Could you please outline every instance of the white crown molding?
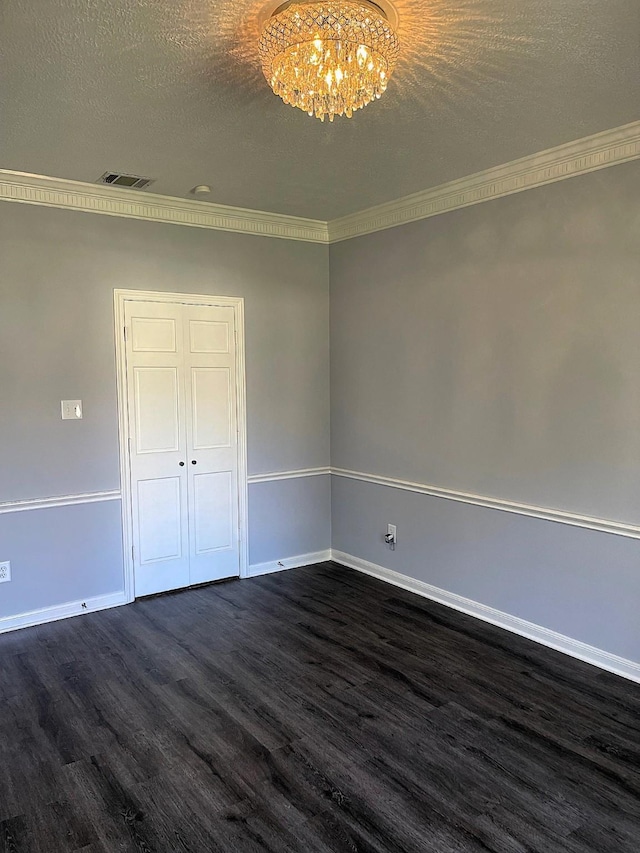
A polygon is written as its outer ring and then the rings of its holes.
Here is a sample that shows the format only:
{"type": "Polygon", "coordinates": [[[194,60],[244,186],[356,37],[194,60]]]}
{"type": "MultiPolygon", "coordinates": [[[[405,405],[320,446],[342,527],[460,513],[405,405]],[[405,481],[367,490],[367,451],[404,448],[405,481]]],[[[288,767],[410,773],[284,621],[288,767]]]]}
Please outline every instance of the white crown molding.
{"type": "Polygon", "coordinates": [[[371,576],[487,622],[610,672],[640,683],[640,662],[629,660],[504,612],[367,561],[333,549],[331,559],[340,564],[371,576]]]}
{"type": "Polygon", "coordinates": [[[332,243],[383,230],[569,178],[635,159],[640,158],[640,121],[632,123],[571,142],[386,203],[328,222],[330,243],[332,243]]]}
{"type": "Polygon", "coordinates": [[[173,197],[105,185],[88,183],[0,169],[0,200],[10,201],[143,220],[324,244],[337,242],[405,224],[629,161],[640,157],[640,120],[568,143],[383,204],[328,222],[173,197]]]}
{"type": "Polygon", "coordinates": [[[319,467],[317,468],[297,469],[293,470],[260,474],[256,474],[248,476],[247,480],[249,484],[261,483],[292,479],[303,478],[327,475],[331,475],[332,471],[330,467],[319,467]]]}
{"type": "Polygon", "coordinates": [[[414,482],[345,469],[333,468],[332,475],[344,478],[360,481],[482,507],[569,525],[640,540],[640,526],[583,515],[570,512],[521,503],[414,482]]]}
{"type": "Polygon", "coordinates": [[[328,224],[322,221],[172,197],[106,185],[94,184],[0,169],[0,200],[10,201],[134,219],[145,220],[209,229],[318,243],[328,243],[328,224]]]}
{"type": "Polygon", "coordinates": [[[332,558],[330,549],[282,559],[278,561],[272,561],[250,565],[248,572],[247,577],[254,577],[284,571],[290,569],[302,567],[328,561],[332,558]]]}
{"type": "Polygon", "coordinates": [[[0,618],[0,634],[7,632],[102,610],[127,604],[128,602],[123,591],[114,593],[57,605],[12,616],[0,618]]]}
{"type": "Polygon", "coordinates": [[[121,493],[117,490],[95,492],[26,500],[2,502],[0,504],[0,514],[45,509],[117,500],[121,500],[121,493]]]}

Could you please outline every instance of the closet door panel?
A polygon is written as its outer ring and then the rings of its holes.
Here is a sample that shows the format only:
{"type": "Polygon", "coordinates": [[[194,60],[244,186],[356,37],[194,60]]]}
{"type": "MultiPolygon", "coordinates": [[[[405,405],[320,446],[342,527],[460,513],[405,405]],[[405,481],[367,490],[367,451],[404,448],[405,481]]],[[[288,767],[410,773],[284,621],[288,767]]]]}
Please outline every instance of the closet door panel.
{"type": "Polygon", "coordinates": [[[193,444],[193,450],[208,450],[231,447],[231,433],[233,421],[233,397],[231,383],[231,370],[227,367],[201,367],[191,369],[192,391],[193,444]]]}
{"type": "Polygon", "coordinates": [[[188,419],[187,428],[189,490],[190,514],[190,561],[191,583],[199,583],[239,575],[238,451],[235,328],[235,316],[232,307],[186,306],[184,332],[188,419]]]}
{"type": "Polygon", "coordinates": [[[183,320],[183,306],[178,304],[134,301],[126,303],[125,315],[126,331],[127,393],[130,445],[130,465],[133,529],[133,554],[136,597],[190,585],[188,502],[187,442],[183,320]]]}

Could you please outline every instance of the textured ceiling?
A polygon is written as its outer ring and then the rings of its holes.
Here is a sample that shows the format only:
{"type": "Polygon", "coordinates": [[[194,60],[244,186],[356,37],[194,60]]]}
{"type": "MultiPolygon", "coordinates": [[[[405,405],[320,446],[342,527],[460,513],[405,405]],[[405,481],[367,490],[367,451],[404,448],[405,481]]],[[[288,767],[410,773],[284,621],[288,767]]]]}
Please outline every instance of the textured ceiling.
{"type": "Polygon", "coordinates": [[[0,167],[92,182],[108,169],[155,177],[154,192],[185,197],[196,183],[212,185],[211,201],[327,220],[451,180],[546,148],[639,119],[640,97],[640,1],[624,0],[397,0],[403,55],[384,97],[353,117],[323,124],[284,104],[273,95],[262,77],[254,46],[263,3],[244,0],[6,0],[0,4],[0,167]]]}

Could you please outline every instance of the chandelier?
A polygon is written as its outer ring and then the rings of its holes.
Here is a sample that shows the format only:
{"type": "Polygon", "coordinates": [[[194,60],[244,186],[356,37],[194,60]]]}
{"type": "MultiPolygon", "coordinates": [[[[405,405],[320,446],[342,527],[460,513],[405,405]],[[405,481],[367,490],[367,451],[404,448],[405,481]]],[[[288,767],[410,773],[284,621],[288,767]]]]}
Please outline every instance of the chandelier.
{"type": "Polygon", "coordinates": [[[299,108],[323,121],[327,115],[331,122],[336,114],[351,117],[353,113],[384,93],[398,57],[399,47],[398,38],[385,13],[379,6],[368,0],[295,0],[277,8],[264,25],[259,44],[259,51],[264,74],[274,92],[286,103],[299,108]]]}

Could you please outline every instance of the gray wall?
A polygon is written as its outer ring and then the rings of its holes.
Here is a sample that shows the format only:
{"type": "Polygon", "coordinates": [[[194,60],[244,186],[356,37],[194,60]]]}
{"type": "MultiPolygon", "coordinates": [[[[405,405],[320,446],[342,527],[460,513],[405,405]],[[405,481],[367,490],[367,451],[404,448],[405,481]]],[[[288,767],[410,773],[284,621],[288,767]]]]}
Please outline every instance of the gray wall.
{"type": "Polygon", "coordinates": [[[0,619],[69,602],[116,593],[123,588],[121,521],[121,506],[118,500],[0,514],[0,552],[3,560],[11,560],[12,582],[0,585],[0,619]]]}
{"type": "MultiPolygon", "coordinates": [[[[248,456],[250,474],[329,465],[328,254],[326,246],[107,217],[4,202],[0,208],[0,502],[119,489],[113,310],[113,288],[125,288],[244,296],[245,300],[247,366],[248,456]],[[60,420],[60,399],[83,399],[84,419],[78,422],[60,420]]],[[[70,572],[66,542],[80,536],[85,517],[75,507],[0,516],[0,560],[11,559],[13,582],[0,588],[0,617],[117,590],[122,584],[119,517],[116,505],[86,508],[97,520],[88,543],[77,551],[75,571],[70,572]],[[25,547],[24,524],[31,524],[32,549],[25,547]],[[52,516],[67,534],[52,538],[52,516]],[[92,563],[95,553],[109,554],[108,570],[103,559],[92,563]]],[[[330,497],[311,479],[299,482],[300,499],[291,507],[290,486],[264,483],[250,486],[250,562],[257,563],[330,547],[330,497]],[[268,529],[259,529],[266,494],[274,505],[268,517],[268,529]],[[278,541],[302,549],[294,554],[278,551],[278,541]]]]}
{"type": "Polygon", "coordinates": [[[331,476],[325,475],[253,484],[250,488],[250,553],[260,555],[260,560],[252,559],[252,563],[278,561],[287,556],[300,556],[330,549],[331,536],[330,523],[331,476]]]}
{"type": "Polygon", "coordinates": [[[590,530],[358,481],[332,477],[333,545],[336,549],[483,604],[634,661],[640,661],[640,623],[637,610],[640,599],[640,541],[590,530]],[[383,544],[381,534],[388,522],[397,523],[399,542],[393,553],[383,544]]]}
{"type": "MultiPolygon", "coordinates": [[[[337,466],[638,524],[640,452],[639,314],[640,298],[639,217],[640,171],[633,163],[333,246],[323,246],[0,203],[0,502],[119,488],[112,291],[119,287],[245,296],[246,304],[249,470],[253,474],[329,464],[329,272],[331,279],[331,463],[337,466]],[[79,397],[85,402],[84,421],[61,422],[59,400],[79,397]]],[[[640,545],[637,541],[333,477],[333,547],[639,661],[640,545]],[[380,539],[387,522],[397,523],[400,543],[392,554],[380,539]]],[[[117,591],[122,585],[121,538],[118,502],[0,515],[0,560],[12,560],[13,582],[0,587],[0,617],[117,591]]],[[[329,477],[299,479],[250,486],[250,561],[255,564],[325,549],[331,540],[329,477]]]]}
{"type": "MultiPolygon", "coordinates": [[[[640,168],[631,163],[332,246],[330,252],[332,400],[332,465],[340,467],[635,524],[640,522],[640,336],[637,331],[640,314],[640,168]]],[[[512,516],[376,486],[336,480],[333,493],[333,547],[640,661],[640,625],[629,601],[639,600],[640,542],[512,516]],[[393,555],[379,541],[386,522],[398,524],[399,547],[393,555]]]]}

